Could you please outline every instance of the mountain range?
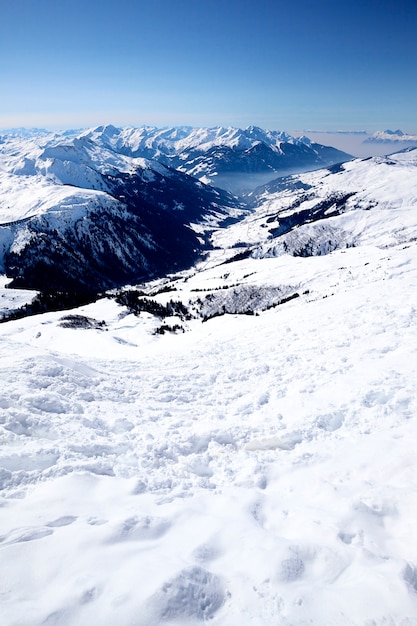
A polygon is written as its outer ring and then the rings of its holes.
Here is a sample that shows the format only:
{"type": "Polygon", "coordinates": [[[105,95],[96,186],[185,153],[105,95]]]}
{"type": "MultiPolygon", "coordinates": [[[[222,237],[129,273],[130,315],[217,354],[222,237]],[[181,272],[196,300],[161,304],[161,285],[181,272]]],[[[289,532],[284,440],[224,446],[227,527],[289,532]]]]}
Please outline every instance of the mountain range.
{"type": "Polygon", "coordinates": [[[242,129],[231,127],[197,128],[185,127],[160,129],[155,127],[125,128],[119,129],[112,126],[104,126],[89,131],[85,134],[99,144],[130,156],[154,159],[196,177],[202,182],[224,188],[234,193],[245,192],[277,176],[312,169],[348,160],[352,157],[346,153],[331,147],[311,142],[307,137],[293,137],[286,132],[266,130],[253,126],[242,129]]]}
{"type": "Polygon", "coordinates": [[[226,179],[249,181],[270,180],[290,169],[301,171],[351,157],[331,148],[312,143],[306,138],[293,138],[286,133],[250,127],[244,130],[233,128],[194,129],[190,128],[158,129],[146,127],[117,129],[111,125],[84,131],[68,131],[52,134],[41,131],[22,132],[18,129],[0,137],[0,269],[13,279],[11,285],[42,290],[98,292],[125,284],[147,280],[189,266],[210,246],[210,235],[213,229],[241,218],[248,209],[247,200],[221,188],[226,179]],[[210,183],[214,180],[221,185],[215,189],[210,183]]]}

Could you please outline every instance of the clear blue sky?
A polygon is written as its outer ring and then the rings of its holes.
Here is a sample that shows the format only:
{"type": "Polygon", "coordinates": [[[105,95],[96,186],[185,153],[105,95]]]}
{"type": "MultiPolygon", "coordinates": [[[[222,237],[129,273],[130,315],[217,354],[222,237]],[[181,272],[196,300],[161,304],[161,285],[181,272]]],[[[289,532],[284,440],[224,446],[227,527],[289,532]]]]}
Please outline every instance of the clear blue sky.
{"type": "Polygon", "coordinates": [[[22,0],[0,0],[0,126],[81,127],[109,123],[117,125],[254,125],[281,130],[310,129],[376,129],[397,128],[410,132],[417,132],[417,0],[22,0]]]}

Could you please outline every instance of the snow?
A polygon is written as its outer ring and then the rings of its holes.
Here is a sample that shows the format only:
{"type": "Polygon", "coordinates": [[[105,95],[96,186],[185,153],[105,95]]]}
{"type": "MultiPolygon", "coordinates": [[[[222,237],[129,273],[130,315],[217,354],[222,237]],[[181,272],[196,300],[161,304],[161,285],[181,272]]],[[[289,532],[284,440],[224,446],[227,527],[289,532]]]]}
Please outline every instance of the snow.
{"type": "Polygon", "coordinates": [[[278,150],[282,141],[294,144],[305,144],[310,142],[306,137],[293,137],[284,131],[264,130],[258,127],[250,126],[244,129],[218,126],[209,128],[203,127],[199,128],[187,127],[160,128],[145,126],[137,128],[128,127],[117,129],[102,126],[85,131],[84,136],[115,149],[128,148],[134,153],[140,149],[146,148],[155,150],[157,156],[161,154],[167,154],[184,153],[189,150],[198,149],[205,152],[217,146],[226,146],[240,150],[244,150],[252,147],[260,141],[278,150]]]}
{"type": "Polygon", "coordinates": [[[28,290],[12,289],[7,288],[7,286],[11,281],[4,276],[0,275],[0,320],[2,315],[18,309],[27,304],[31,303],[38,292],[28,290]]]}
{"type": "Polygon", "coordinates": [[[415,145],[417,142],[417,134],[404,133],[398,129],[394,131],[390,130],[381,131],[377,131],[369,137],[365,139],[365,143],[371,143],[402,144],[412,143],[415,145]]]}
{"type": "Polygon", "coordinates": [[[0,159],[0,226],[55,210],[61,210],[62,206],[81,206],[83,211],[86,204],[90,202],[109,204],[116,201],[109,195],[102,175],[113,175],[120,172],[127,173],[139,172],[147,180],[153,180],[152,170],[170,176],[170,171],[162,165],[142,158],[127,157],[95,144],[83,136],[68,137],[62,134],[45,136],[19,137],[8,138],[1,144],[0,159]]]}
{"type": "MultiPolygon", "coordinates": [[[[223,263],[239,251],[235,242],[248,240],[255,249],[268,244],[265,220],[288,207],[301,191],[264,196],[258,209],[244,220],[216,233],[214,253],[190,271],[165,279],[176,291],[154,296],[162,304],[172,297],[192,306],[207,294],[216,294],[220,304],[243,304],[254,292],[258,315],[225,314],[203,322],[199,317],[183,322],[185,333],[153,335],[160,321],[145,312],[136,317],[109,297],[71,311],[48,313],[0,324],[0,441],[0,590],[2,623],[6,626],[175,625],[189,624],[291,626],[412,626],[417,624],[417,546],[415,535],[417,480],[415,453],[417,406],[417,267],[415,154],[395,156],[391,165],[382,160],[348,163],[341,172],[302,174],[318,196],[304,200],[311,205],[332,193],[355,191],[342,214],[321,221],[345,231],[356,247],[341,246],[320,256],[302,257],[281,254],[223,263]],[[106,324],[81,328],[66,328],[62,318],[73,313],[106,324]],[[300,296],[263,311],[269,287],[270,297],[297,292],[300,296]]],[[[148,286],[150,292],[165,283],[148,286]]]]}

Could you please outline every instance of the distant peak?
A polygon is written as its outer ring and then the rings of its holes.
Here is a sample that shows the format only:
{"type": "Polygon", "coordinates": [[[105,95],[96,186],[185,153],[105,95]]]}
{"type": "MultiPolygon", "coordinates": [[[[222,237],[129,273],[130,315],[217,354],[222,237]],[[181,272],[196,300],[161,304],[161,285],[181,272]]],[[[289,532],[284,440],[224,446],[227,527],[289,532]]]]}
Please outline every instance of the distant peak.
{"type": "Polygon", "coordinates": [[[371,143],[375,142],[380,143],[399,143],[403,144],[406,142],[413,142],[413,143],[417,141],[417,135],[414,135],[405,133],[399,129],[393,130],[388,129],[383,131],[377,131],[365,140],[365,143],[371,143]]]}
{"type": "Polygon", "coordinates": [[[302,135],[297,138],[298,142],[302,143],[306,145],[311,145],[312,142],[310,138],[305,135],[302,135]]]}
{"type": "Polygon", "coordinates": [[[260,128],[260,127],[252,125],[249,125],[245,130],[250,133],[265,133],[265,130],[260,128]]]}
{"type": "Polygon", "coordinates": [[[121,131],[118,128],[111,124],[107,124],[107,125],[96,127],[96,131],[103,133],[107,135],[112,135],[117,134],[121,131]]]}

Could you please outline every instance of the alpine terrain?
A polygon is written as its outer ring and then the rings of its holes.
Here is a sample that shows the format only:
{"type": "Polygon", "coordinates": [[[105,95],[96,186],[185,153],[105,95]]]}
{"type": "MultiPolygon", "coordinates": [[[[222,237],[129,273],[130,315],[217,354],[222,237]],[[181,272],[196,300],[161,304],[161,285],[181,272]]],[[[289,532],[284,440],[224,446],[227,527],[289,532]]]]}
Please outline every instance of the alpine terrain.
{"type": "Polygon", "coordinates": [[[272,159],[297,149],[324,157],[320,147],[262,130],[119,129],[107,127],[86,131],[3,135],[0,144],[0,316],[1,391],[0,398],[0,621],[3,626],[180,626],[207,623],[220,626],[417,626],[417,544],[414,527],[417,506],[416,436],[417,428],[417,149],[407,148],[390,156],[319,163],[298,160],[298,173],[288,174],[272,159]],[[231,172],[253,176],[255,165],[268,174],[268,183],[258,188],[245,181],[238,197],[218,183],[231,172]]]}

